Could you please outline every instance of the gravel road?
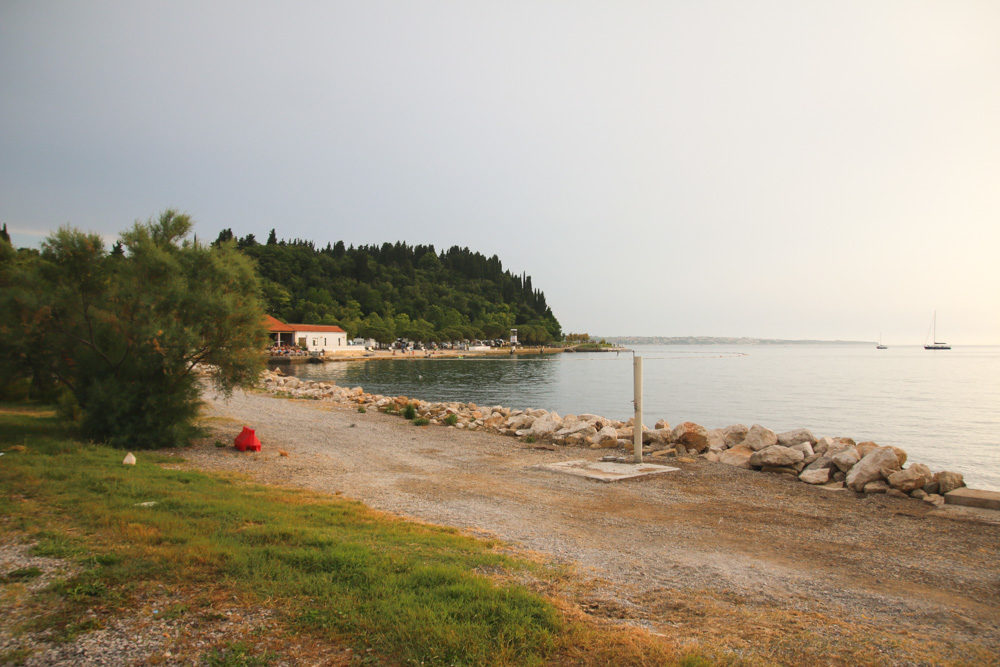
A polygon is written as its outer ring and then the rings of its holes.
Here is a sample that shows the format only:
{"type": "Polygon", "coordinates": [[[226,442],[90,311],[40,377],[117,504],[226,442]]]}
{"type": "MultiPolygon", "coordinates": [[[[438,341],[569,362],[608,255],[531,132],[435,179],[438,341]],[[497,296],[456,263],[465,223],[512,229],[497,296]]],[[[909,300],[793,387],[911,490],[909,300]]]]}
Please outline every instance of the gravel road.
{"type": "Polygon", "coordinates": [[[606,484],[538,469],[537,464],[575,459],[596,459],[606,451],[562,447],[547,449],[508,437],[439,426],[416,427],[401,418],[324,401],[278,399],[262,393],[238,393],[229,400],[207,395],[208,413],[217,435],[230,441],[244,424],[254,427],[264,446],[260,454],[243,454],[207,443],[179,453],[192,466],[243,473],[258,481],[344,494],[381,510],[493,537],[572,566],[576,583],[572,596],[583,609],[613,620],[637,624],[679,639],[715,637],[733,647],[753,641],[760,625],[795,618],[868,631],[889,650],[906,637],[929,642],[961,661],[964,644],[977,645],[1000,654],[1000,513],[948,507],[937,509],[915,500],[820,490],[787,478],[697,460],[675,463],[681,471],[647,479],[606,484]]]}

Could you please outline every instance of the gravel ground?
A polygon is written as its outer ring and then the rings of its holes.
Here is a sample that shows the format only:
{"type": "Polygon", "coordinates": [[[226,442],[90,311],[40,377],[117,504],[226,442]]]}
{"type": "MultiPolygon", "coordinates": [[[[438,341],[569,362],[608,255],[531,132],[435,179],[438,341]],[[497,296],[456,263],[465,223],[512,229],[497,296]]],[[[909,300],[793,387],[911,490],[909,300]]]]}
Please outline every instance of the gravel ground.
{"type": "Polygon", "coordinates": [[[1000,654],[1000,513],[949,507],[937,509],[916,500],[825,491],[782,477],[696,460],[674,462],[682,471],[647,479],[607,484],[538,469],[537,464],[574,459],[598,459],[607,450],[532,446],[509,437],[436,426],[418,428],[401,418],[324,401],[278,399],[261,393],[238,393],[228,401],[208,395],[208,411],[218,437],[230,442],[244,423],[256,429],[264,451],[247,455],[211,442],[177,453],[194,467],[239,472],[259,481],[341,493],[377,509],[496,538],[573,567],[577,584],[572,595],[582,607],[604,617],[645,626],[676,638],[703,638],[719,628],[752,641],[752,631],[733,629],[734,623],[760,623],[767,614],[801,615],[875,629],[890,636],[915,637],[954,647],[972,642],[1000,654]]]}

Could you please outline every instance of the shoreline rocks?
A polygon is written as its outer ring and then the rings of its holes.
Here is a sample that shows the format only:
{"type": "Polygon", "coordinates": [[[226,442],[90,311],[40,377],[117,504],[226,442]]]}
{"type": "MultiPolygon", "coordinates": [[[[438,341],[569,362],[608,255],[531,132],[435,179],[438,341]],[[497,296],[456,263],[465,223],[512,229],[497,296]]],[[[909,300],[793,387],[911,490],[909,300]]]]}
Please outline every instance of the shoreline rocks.
{"type": "MultiPolygon", "coordinates": [[[[907,453],[898,447],[882,446],[870,441],[858,443],[849,437],[816,437],[806,428],[777,433],[764,426],[738,424],[710,430],[694,422],[682,422],[673,428],[664,420],[658,420],[652,430],[641,424],[644,454],[658,460],[699,455],[707,461],[752,470],[780,474],[824,490],[851,490],[860,495],[882,494],[942,505],[948,492],[966,486],[962,474],[948,471],[932,472],[928,466],[916,462],[905,468],[907,453]]],[[[483,407],[473,403],[429,402],[404,396],[386,396],[366,393],[362,387],[345,388],[329,382],[312,382],[266,370],[259,385],[267,392],[284,397],[332,401],[356,405],[361,412],[369,408],[400,414],[409,406],[429,424],[464,430],[479,430],[558,445],[602,449],[631,449],[635,425],[631,419],[625,422],[591,414],[560,416],[557,412],[540,409],[513,409],[502,406],[483,407]]]]}

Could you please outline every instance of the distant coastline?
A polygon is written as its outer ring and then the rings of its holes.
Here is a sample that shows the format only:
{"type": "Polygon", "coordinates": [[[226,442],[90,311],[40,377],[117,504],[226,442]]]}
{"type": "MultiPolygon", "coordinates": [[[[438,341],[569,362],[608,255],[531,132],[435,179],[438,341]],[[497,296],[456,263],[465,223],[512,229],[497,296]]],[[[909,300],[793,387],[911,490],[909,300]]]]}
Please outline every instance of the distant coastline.
{"type": "Polygon", "coordinates": [[[707,345],[728,344],[751,345],[804,344],[831,344],[850,345],[871,344],[875,341],[816,340],[810,339],[776,339],[745,337],[721,337],[699,336],[667,337],[630,336],[612,337],[596,337],[616,345],[640,345],[644,344],[661,345],[707,345]]]}

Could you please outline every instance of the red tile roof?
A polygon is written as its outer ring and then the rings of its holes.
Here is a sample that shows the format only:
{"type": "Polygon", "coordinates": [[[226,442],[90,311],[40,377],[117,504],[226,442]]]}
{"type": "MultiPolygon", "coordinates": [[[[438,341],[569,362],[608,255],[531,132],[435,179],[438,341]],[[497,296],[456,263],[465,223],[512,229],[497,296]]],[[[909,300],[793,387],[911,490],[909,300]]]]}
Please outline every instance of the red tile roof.
{"type": "Polygon", "coordinates": [[[268,328],[269,332],[274,333],[294,333],[294,330],[291,325],[288,325],[269,315],[264,315],[264,326],[268,328]]]}
{"type": "Polygon", "coordinates": [[[326,325],[300,324],[289,324],[288,327],[292,327],[296,331],[323,332],[334,332],[343,333],[346,331],[338,326],[326,325]]]}

